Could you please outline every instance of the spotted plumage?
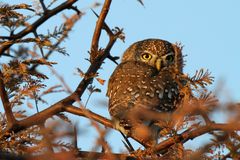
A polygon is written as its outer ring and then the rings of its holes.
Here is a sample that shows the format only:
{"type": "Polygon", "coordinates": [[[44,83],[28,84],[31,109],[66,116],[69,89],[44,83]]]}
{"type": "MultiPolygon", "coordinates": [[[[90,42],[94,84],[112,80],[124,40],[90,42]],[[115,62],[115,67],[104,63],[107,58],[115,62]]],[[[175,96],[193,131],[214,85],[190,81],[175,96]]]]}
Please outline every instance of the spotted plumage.
{"type": "MultiPolygon", "coordinates": [[[[157,39],[148,39],[146,40],[140,41],[133,44],[127,49],[123,55],[122,62],[117,67],[111,76],[109,81],[107,95],[109,98],[109,111],[117,128],[128,135],[134,126],[129,120],[127,116],[132,108],[141,108],[148,109],[152,111],[163,112],[169,112],[174,111],[179,100],[179,90],[178,83],[176,80],[176,73],[182,73],[182,57],[181,50],[175,45],[163,40],[157,39]]],[[[144,123],[139,120],[135,120],[139,123],[144,123]]]]}

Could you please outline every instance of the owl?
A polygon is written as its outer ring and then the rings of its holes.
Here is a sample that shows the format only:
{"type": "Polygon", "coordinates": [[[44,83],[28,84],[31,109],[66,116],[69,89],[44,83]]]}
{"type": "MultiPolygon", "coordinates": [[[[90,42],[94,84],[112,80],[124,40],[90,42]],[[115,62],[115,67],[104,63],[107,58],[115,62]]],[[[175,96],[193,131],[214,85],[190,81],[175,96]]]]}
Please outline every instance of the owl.
{"type": "MultiPolygon", "coordinates": [[[[182,72],[183,68],[183,60],[181,50],[177,45],[172,44],[167,41],[159,39],[148,39],[139,41],[131,45],[124,53],[121,62],[114,71],[109,80],[107,94],[109,98],[109,112],[112,118],[115,127],[127,136],[134,135],[136,138],[138,133],[137,126],[151,126],[156,120],[143,121],[141,117],[134,116],[132,111],[135,109],[144,109],[156,112],[170,112],[174,111],[179,100],[179,84],[177,80],[178,74],[182,72]]],[[[150,139],[139,140],[148,147],[147,141],[150,139]]],[[[152,135],[156,135],[154,132],[152,135]]]]}

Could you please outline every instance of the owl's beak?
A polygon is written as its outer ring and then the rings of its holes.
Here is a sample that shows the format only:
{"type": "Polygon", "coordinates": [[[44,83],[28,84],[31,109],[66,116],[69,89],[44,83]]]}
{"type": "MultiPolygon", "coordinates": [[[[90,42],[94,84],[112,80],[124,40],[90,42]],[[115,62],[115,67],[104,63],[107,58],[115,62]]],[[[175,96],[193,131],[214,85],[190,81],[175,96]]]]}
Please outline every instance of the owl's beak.
{"type": "Polygon", "coordinates": [[[155,63],[157,70],[160,71],[161,67],[161,59],[157,59],[155,63]]]}

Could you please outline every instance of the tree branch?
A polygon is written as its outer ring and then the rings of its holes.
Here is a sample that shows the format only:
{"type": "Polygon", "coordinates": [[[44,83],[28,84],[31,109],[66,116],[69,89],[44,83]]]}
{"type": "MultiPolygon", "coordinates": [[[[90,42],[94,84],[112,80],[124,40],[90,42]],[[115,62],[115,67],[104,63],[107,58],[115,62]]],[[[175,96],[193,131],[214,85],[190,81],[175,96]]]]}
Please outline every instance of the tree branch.
{"type": "Polygon", "coordinates": [[[0,159],[3,160],[28,160],[28,158],[24,156],[15,154],[13,153],[4,152],[0,151],[0,159]]]}
{"type": "MultiPolygon", "coordinates": [[[[61,36],[55,44],[54,43],[52,49],[48,51],[49,52],[44,55],[44,59],[48,59],[50,56],[61,43],[67,38],[69,33],[74,25],[82,16],[81,14],[79,15],[74,14],[74,15],[68,18],[66,16],[66,21],[64,22],[64,26],[66,26],[66,28],[61,36]]],[[[35,71],[35,69],[40,65],[38,64],[34,64],[30,69],[29,67],[29,71],[35,71]]]]}
{"type": "Polygon", "coordinates": [[[215,131],[239,131],[240,129],[240,123],[236,122],[236,124],[230,124],[212,123],[208,124],[195,129],[196,130],[188,130],[179,135],[174,136],[160,143],[153,148],[151,148],[147,149],[143,152],[148,153],[151,151],[154,152],[158,152],[158,153],[165,150],[165,149],[170,147],[171,145],[182,142],[184,143],[189,140],[191,140],[197,137],[210,132],[215,131]]]}
{"type": "MultiPolygon", "coordinates": [[[[10,36],[12,40],[20,39],[21,38],[30,33],[34,31],[42,24],[46,21],[53,16],[66,9],[67,9],[73,5],[77,0],[67,0],[67,1],[63,3],[55,8],[51,10],[49,10],[41,17],[37,20],[31,25],[28,26],[24,29],[18,33],[10,36]]],[[[8,49],[14,44],[9,43],[11,44],[2,45],[0,48],[0,56],[8,49]]]]}
{"type": "Polygon", "coordinates": [[[39,160],[46,159],[46,157],[51,157],[51,159],[58,159],[61,157],[69,157],[74,158],[72,157],[79,158],[85,158],[89,159],[91,156],[91,160],[108,159],[113,159],[113,158],[117,160],[134,160],[138,159],[133,156],[127,154],[111,153],[104,153],[89,151],[91,152],[85,151],[78,151],[75,153],[71,152],[64,151],[66,152],[53,153],[49,154],[37,155],[30,155],[26,154],[22,155],[14,154],[15,153],[0,152],[0,159],[3,160],[39,160]]]}
{"type": "Polygon", "coordinates": [[[7,93],[5,89],[4,80],[3,82],[4,77],[1,71],[0,72],[0,94],[3,105],[5,112],[7,120],[7,125],[11,127],[13,126],[16,120],[15,119],[12,111],[11,104],[9,101],[9,99],[7,93]]]}
{"type": "Polygon", "coordinates": [[[105,24],[104,21],[108,12],[111,2],[111,0],[106,0],[104,4],[99,17],[96,25],[94,34],[92,40],[91,51],[91,55],[90,59],[93,60],[90,62],[92,62],[90,66],[85,74],[86,75],[83,79],[79,84],[73,94],[71,95],[66,99],[65,100],[66,102],[71,104],[75,101],[79,99],[81,99],[81,97],[83,93],[86,89],[89,84],[92,83],[93,79],[93,76],[91,75],[96,75],[96,74],[98,70],[101,66],[104,60],[109,56],[111,48],[116,41],[118,37],[122,32],[122,30],[119,31],[115,33],[109,34],[109,41],[106,47],[102,52],[98,52],[98,43],[101,30],[105,24]],[[96,55],[92,55],[95,54],[97,54],[96,55]],[[98,56],[95,56],[97,55],[98,53],[98,56]]]}
{"type": "Polygon", "coordinates": [[[5,138],[3,137],[8,137],[9,135],[5,133],[15,132],[15,133],[34,125],[37,125],[42,123],[46,121],[45,120],[57,114],[58,113],[63,112],[65,111],[70,113],[88,118],[98,122],[102,124],[107,127],[113,128],[112,123],[111,121],[106,118],[99,115],[95,113],[83,108],[79,108],[74,106],[68,105],[63,105],[65,104],[61,101],[57,103],[44,110],[29,117],[20,121],[17,121],[15,126],[10,126],[0,134],[0,139],[5,138]]]}
{"type": "Polygon", "coordinates": [[[76,157],[87,158],[91,157],[92,160],[92,158],[97,160],[102,159],[108,159],[112,158],[110,159],[121,160],[137,160],[137,158],[131,155],[127,154],[111,153],[102,153],[96,152],[90,151],[92,152],[84,151],[79,151],[76,156],[76,157]],[[108,157],[110,158],[107,158],[108,157]]]}
{"type": "Polygon", "coordinates": [[[103,7],[100,14],[97,22],[96,25],[92,40],[91,49],[91,62],[95,59],[96,55],[94,54],[98,53],[98,46],[99,40],[101,33],[102,28],[104,24],[105,19],[108,13],[111,3],[112,0],[105,0],[103,7]]]}
{"type": "Polygon", "coordinates": [[[72,106],[66,106],[65,108],[64,106],[64,111],[77,115],[85,117],[98,122],[102,124],[107,127],[112,128],[113,128],[113,126],[111,120],[110,120],[95,113],[89,110],[76,107],[72,106]]]}
{"type": "MultiPolygon", "coordinates": [[[[79,84],[75,91],[69,96],[65,98],[54,104],[48,108],[36,114],[18,122],[18,126],[13,127],[9,127],[0,134],[0,139],[9,135],[5,134],[8,133],[12,131],[17,132],[21,130],[29,127],[33,125],[39,124],[43,122],[48,118],[56,114],[57,113],[64,111],[64,106],[68,106],[73,104],[74,102],[79,100],[87,87],[92,81],[93,77],[88,75],[95,75],[97,71],[100,67],[106,57],[108,56],[111,49],[113,45],[118,37],[118,35],[122,33],[122,30],[111,36],[109,42],[107,46],[103,51],[101,55],[94,59],[94,61],[90,66],[85,75],[87,75],[79,84]]],[[[110,6],[111,0],[106,0],[105,2],[98,21],[96,25],[96,28],[98,28],[102,29],[102,26],[105,18],[108,10],[110,6]]],[[[61,6],[63,7],[57,7],[58,9],[49,10],[45,16],[50,14],[54,11],[53,10],[57,13],[59,13],[55,10],[60,10],[59,8],[63,9],[67,8],[66,5],[62,5],[66,3],[67,3],[69,7],[69,3],[73,4],[76,0],[68,0],[70,1],[63,3],[61,6]]],[[[18,38],[21,38],[20,34],[21,35],[25,36],[28,31],[28,33],[34,30],[35,29],[27,29],[24,30],[18,34],[18,38]]],[[[108,122],[100,117],[99,122],[102,123],[107,122],[106,124],[107,126],[111,126],[110,122],[108,122]]],[[[40,22],[35,22],[32,26],[36,27],[40,22]]],[[[98,29],[95,29],[97,35],[99,33],[98,29]]],[[[75,112],[76,112],[76,110],[70,109],[70,111],[75,112]]],[[[93,39],[95,39],[94,42],[96,40],[95,35],[94,33],[93,39]]],[[[98,120],[96,115],[92,116],[98,120]]],[[[45,21],[41,22],[42,23],[45,21]]]]}
{"type": "Polygon", "coordinates": [[[47,11],[47,9],[45,5],[44,0],[39,0],[40,3],[44,12],[44,15],[47,11]]]}

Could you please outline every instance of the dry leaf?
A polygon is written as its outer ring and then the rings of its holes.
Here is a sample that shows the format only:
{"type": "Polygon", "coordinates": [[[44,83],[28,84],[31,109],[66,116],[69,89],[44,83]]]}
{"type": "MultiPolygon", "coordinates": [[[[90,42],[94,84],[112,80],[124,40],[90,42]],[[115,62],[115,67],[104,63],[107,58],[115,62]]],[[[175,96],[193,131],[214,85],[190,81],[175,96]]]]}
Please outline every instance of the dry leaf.
{"type": "Polygon", "coordinates": [[[105,82],[106,81],[100,78],[96,78],[98,82],[102,85],[104,85],[105,82]]]}

